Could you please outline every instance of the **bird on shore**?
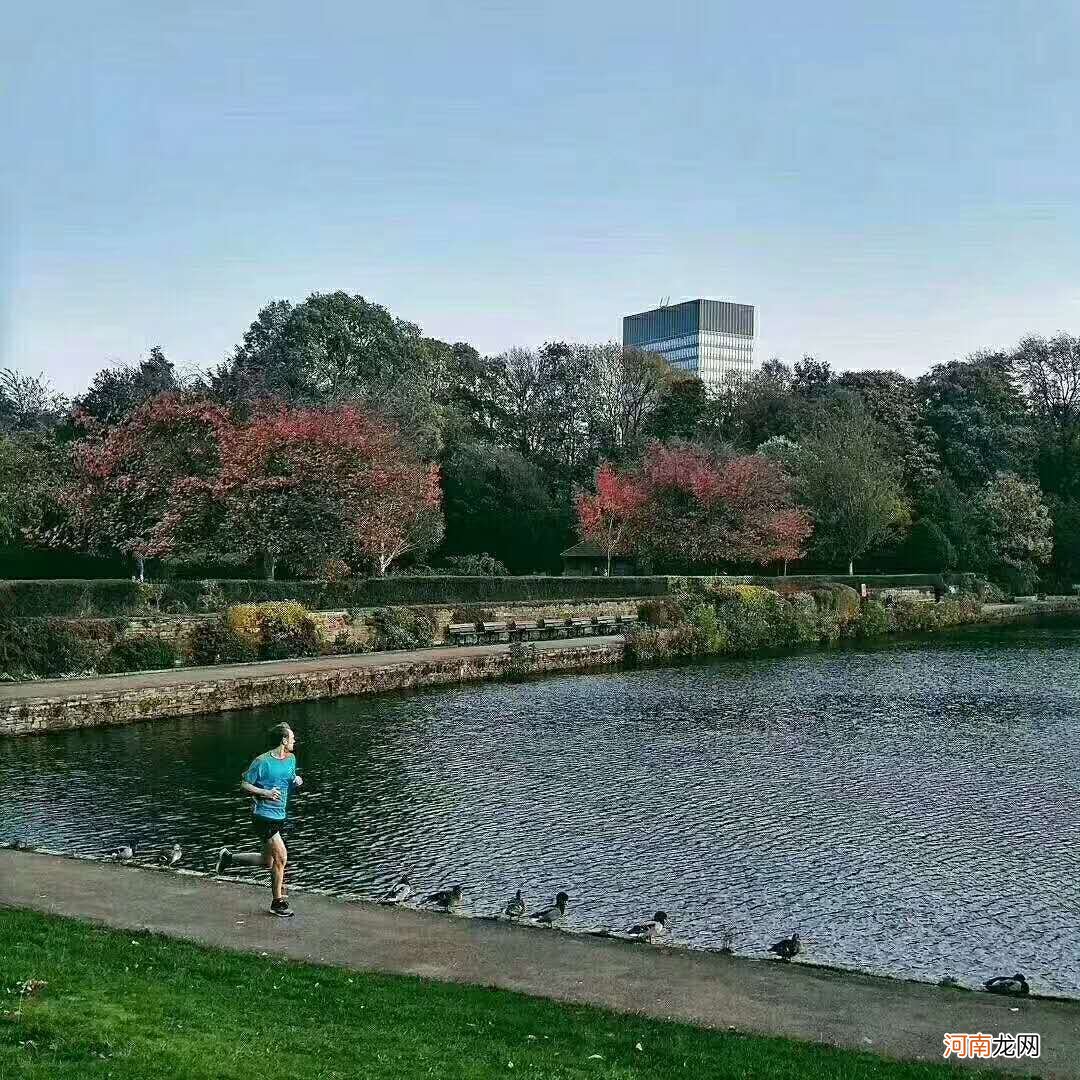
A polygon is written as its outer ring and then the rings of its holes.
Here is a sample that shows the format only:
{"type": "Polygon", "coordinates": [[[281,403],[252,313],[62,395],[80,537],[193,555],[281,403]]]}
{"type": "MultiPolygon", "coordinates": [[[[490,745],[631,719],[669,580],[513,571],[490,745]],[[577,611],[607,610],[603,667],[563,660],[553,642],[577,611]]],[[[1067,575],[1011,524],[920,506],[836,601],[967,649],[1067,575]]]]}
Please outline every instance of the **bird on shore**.
{"type": "Polygon", "coordinates": [[[424,903],[434,905],[445,911],[456,910],[460,904],[464,885],[456,884],[452,888],[436,891],[425,898],[424,903]]]}
{"type": "Polygon", "coordinates": [[[522,894],[522,890],[518,889],[515,895],[506,905],[504,909],[504,914],[512,919],[520,918],[526,914],[526,905],[522,894]]]}
{"type": "Polygon", "coordinates": [[[625,936],[638,940],[650,942],[655,942],[667,935],[670,931],[667,925],[668,919],[667,913],[659,909],[654,915],[652,920],[633,925],[624,931],[625,936]]]}
{"type": "Polygon", "coordinates": [[[13,842],[11,846],[16,850],[27,851],[32,850],[33,845],[24,837],[18,837],[13,842]]]}
{"type": "Polygon", "coordinates": [[[109,858],[115,862],[127,862],[132,860],[134,856],[133,848],[127,845],[123,845],[114,849],[110,853],[109,858]]]}
{"type": "Polygon", "coordinates": [[[566,892],[559,892],[556,896],[553,905],[530,915],[529,919],[544,925],[555,925],[562,921],[565,915],[569,897],[566,892]]]}
{"type": "Polygon", "coordinates": [[[156,858],[157,863],[162,866],[171,867],[175,866],[182,860],[182,849],[178,843],[174,843],[171,848],[166,848],[159,852],[156,858]]]}
{"type": "Polygon", "coordinates": [[[734,931],[731,927],[722,926],[720,929],[721,946],[719,952],[723,955],[733,955],[734,931]]]}
{"type": "Polygon", "coordinates": [[[1027,996],[1031,991],[1025,975],[1017,973],[1012,976],[1002,976],[991,978],[984,983],[984,988],[990,993],[1013,996],[1027,996]]]}
{"type": "Polygon", "coordinates": [[[800,937],[797,932],[793,932],[790,937],[781,940],[769,946],[768,951],[775,954],[783,961],[789,961],[799,954],[802,949],[802,945],[800,937]]]}
{"type": "Polygon", "coordinates": [[[398,881],[379,902],[385,905],[395,905],[403,903],[408,899],[411,894],[411,884],[407,875],[403,875],[398,881]]]}

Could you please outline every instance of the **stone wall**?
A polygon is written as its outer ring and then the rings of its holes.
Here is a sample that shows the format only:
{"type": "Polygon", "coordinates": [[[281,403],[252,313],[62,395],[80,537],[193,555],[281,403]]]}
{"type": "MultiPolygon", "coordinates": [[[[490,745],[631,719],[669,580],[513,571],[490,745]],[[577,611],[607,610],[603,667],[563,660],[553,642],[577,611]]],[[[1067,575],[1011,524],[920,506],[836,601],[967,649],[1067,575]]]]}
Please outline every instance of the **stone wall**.
{"type": "Polygon", "coordinates": [[[225,674],[212,681],[186,682],[49,697],[0,702],[0,736],[41,734],[76,728],[121,725],[142,721],[337,697],[380,693],[546,672],[577,671],[622,664],[624,652],[621,642],[547,650],[530,650],[524,659],[507,651],[473,654],[463,649],[460,656],[441,655],[428,661],[373,664],[359,661],[331,668],[230,678],[225,674]]]}

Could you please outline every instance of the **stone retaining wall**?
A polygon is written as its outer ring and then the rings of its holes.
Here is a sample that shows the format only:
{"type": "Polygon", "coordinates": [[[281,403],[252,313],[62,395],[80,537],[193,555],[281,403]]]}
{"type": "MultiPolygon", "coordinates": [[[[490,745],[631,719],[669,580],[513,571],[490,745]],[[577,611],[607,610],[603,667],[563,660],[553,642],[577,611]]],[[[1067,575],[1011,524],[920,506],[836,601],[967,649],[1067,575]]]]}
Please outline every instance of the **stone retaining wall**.
{"type": "Polygon", "coordinates": [[[69,729],[127,724],[148,719],[170,718],[326,698],[388,692],[500,678],[515,675],[589,669],[622,664],[624,652],[621,642],[570,648],[530,651],[527,661],[505,652],[435,659],[424,662],[402,662],[233,678],[223,677],[212,682],[183,683],[122,690],[0,702],[0,736],[41,734],[69,729]]]}

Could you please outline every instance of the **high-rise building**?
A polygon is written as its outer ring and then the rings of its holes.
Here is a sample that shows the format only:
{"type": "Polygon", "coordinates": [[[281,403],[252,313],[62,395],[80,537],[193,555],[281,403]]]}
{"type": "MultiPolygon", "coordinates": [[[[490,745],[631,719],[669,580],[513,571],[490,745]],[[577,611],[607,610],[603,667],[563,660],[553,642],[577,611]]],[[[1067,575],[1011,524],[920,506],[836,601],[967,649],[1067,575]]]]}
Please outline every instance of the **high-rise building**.
{"type": "Polygon", "coordinates": [[[623,320],[623,347],[632,347],[660,354],[674,367],[694,374],[707,385],[718,386],[731,376],[746,377],[751,373],[755,315],[754,306],[715,300],[697,299],[626,316],[623,320]]]}

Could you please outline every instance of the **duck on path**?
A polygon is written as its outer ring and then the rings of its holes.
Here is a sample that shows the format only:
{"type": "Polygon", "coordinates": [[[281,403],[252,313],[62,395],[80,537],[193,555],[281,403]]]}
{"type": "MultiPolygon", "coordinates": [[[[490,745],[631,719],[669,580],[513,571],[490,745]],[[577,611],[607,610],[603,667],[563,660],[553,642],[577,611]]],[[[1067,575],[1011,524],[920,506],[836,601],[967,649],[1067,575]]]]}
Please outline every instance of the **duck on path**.
{"type": "Polygon", "coordinates": [[[133,848],[128,845],[123,845],[113,849],[110,853],[109,858],[115,862],[128,862],[132,860],[134,856],[133,848]]]}
{"type": "Polygon", "coordinates": [[[526,914],[526,905],[522,894],[522,890],[518,889],[515,895],[506,905],[504,909],[504,914],[509,917],[515,919],[520,918],[526,914]]]}
{"type": "Polygon", "coordinates": [[[544,925],[555,925],[562,921],[565,915],[569,897],[566,892],[559,892],[555,898],[554,904],[549,907],[529,915],[530,919],[544,925]]]}
{"type": "Polygon", "coordinates": [[[793,932],[789,937],[770,945],[768,951],[777,955],[782,960],[789,961],[799,954],[802,949],[802,945],[800,937],[797,932],[793,932]]]}
{"type": "Polygon", "coordinates": [[[636,940],[655,942],[669,934],[668,919],[666,912],[659,910],[654,913],[653,919],[630,927],[624,931],[625,935],[636,940]]]}
{"type": "Polygon", "coordinates": [[[425,898],[424,903],[434,905],[445,911],[456,910],[461,901],[464,885],[458,884],[449,889],[436,891],[425,898]]]}
{"type": "Polygon", "coordinates": [[[411,894],[411,884],[407,875],[403,875],[398,881],[379,902],[385,905],[397,905],[405,902],[411,894]]]}
{"type": "Polygon", "coordinates": [[[1019,972],[1011,976],[1000,976],[989,979],[984,984],[984,988],[991,993],[1014,996],[1027,996],[1030,992],[1030,988],[1025,976],[1019,972]]]}
{"type": "Polygon", "coordinates": [[[156,862],[160,865],[168,867],[174,867],[182,860],[182,849],[178,843],[174,843],[171,848],[166,848],[159,852],[156,858],[156,862]]]}

